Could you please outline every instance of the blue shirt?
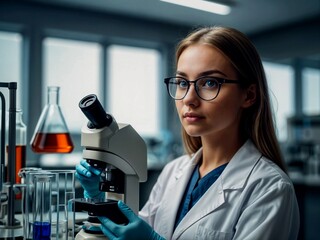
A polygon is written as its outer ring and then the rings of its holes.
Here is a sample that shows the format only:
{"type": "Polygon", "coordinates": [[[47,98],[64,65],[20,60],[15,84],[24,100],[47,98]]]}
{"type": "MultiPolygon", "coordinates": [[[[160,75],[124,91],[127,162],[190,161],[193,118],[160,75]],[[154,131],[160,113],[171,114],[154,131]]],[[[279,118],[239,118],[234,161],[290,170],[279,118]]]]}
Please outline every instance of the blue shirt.
{"type": "Polygon", "coordinates": [[[199,164],[196,166],[193,172],[186,189],[183,197],[181,201],[179,209],[176,218],[175,225],[175,229],[176,227],[184,217],[187,213],[196,203],[204,194],[217,179],[221,174],[227,165],[229,163],[226,163],[213,170],[200,179],[199,170],[199,164]]]}

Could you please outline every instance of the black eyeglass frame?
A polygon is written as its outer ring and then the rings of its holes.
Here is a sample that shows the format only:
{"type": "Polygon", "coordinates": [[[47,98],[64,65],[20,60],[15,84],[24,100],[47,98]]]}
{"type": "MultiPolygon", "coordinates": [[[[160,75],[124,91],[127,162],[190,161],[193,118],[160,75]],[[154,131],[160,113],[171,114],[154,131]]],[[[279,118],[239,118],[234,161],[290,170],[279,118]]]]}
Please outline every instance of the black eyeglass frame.
{"type": "Polygon", "coordinates": [[[188,92],[190,88],[191,83],[193,83],[194,84],[196,93],[199,98],[205,101],[211,101],[215,99],[219,94],[222,84],[228,83],[233,84],[240,84],[242,83],[238,80],[224,79],[224,78],[209,76],[203,76],[191,81],[183,77],[168,77],[164,79],[164,83],[166,84],[168,94],[174,99],[176,100],[180,100],[184,99],[188,92]],[[197,82],[202,79],[204,79],[204,78],[216,80],[218,83],[218,90],[216,96],[210,99],[206,99],[202,98],[198,92],[197,82]],[[180,98],[177,98],[171,95],[169,88],[170,80],[176,78],[177,78],[185,80],[187,82],[188,86],[184,96],[180,98]]]}

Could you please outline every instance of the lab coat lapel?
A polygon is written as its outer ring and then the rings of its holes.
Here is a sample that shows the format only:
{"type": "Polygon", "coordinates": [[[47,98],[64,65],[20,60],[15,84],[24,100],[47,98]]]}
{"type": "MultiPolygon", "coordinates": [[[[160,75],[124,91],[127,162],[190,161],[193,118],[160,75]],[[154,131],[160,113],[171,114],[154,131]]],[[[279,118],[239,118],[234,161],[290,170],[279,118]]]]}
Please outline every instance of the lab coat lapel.
{"type": "Polygon", "coordinates": [[[172,239],[176,239],[188,228],[193,224],[208,214],[214,211],[225,202],[224,194],[221,180],[217,178],[217,181],[210,187],[199,201],[199,202],[194,205],[190,210],[177,227],[172,239]]]}
{"type": "Polygon", "coordinates": [[[166,238],[170,238],[174,229],[175,221],[177,212],[179,208],[181,200],[194,168],[203,152],[199,150],[190,161],[190,163],[186,166],[181,166],[180,170],[176,173],[175,177],[176,179],[176,183],[172,185],[171,189],[169,189],[164,198],[165,199],[162,204],[161,209],[159,212],[161,220],[161,225],[160,230],[166,238]]]}
{"type": "Polygon", "coordinates": [[[249,139],[239,150],[233,157],[226,168],[221,175],[216,181],[190,210],[177,227],[173,235],[172,239],[176,239],[188,228],[195,223],[200,219],[214,211],[219,207],[225,203],[224,190],[237,190],[243,188],[254,166],[258,161],[261,157],[261,153],[258,151],[249,139]]]}

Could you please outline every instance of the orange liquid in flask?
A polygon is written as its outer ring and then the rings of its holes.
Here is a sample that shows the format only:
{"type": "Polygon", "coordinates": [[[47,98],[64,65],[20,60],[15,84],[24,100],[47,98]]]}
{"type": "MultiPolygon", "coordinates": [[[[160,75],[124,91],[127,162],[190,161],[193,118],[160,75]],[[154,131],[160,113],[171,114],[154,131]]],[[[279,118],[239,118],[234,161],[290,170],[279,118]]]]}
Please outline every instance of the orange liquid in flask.
{"type": "Polygon", "coordinates": [[[36,133],[34,140],[31,146],[33,151],[37,153],[71,153],[74,147],[69,133],[43,133],[39,132],[41,133],[36,133]]]}
{"type": "MultiPolygon", "coordinates": [[[[26,166],[26,146],[24,145],[16,145],[15,158],[15,173],[16,177],[15,177],[17,185],[21,183],[21,179],[19,175],[18,174],[21,168],[25,168],[26,166]]],[[[22,197],[21,193],[17,193],[19,194],[16,194],[16,199],[21,199],[22,197]]],[[[6,146],[7,154],[9,149],[7,145],[6,146]]],[[[10,180],[8,179],[7,179],[8,181],[10,180]]]]}

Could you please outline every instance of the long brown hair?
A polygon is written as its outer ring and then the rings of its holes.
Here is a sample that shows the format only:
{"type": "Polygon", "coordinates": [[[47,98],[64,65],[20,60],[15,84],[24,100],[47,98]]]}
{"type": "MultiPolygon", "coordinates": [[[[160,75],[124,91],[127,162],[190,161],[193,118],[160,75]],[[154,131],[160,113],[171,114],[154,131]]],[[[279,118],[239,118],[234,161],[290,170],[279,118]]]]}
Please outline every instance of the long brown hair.
{"type": "MultiPolygon", "coordinates": [[[[250,138],[262,154],[274,162],[285,171],[285,166],[275,131],[274,122],[270,102],[267,81],[261,59],[256,49],[246,35],[235,29],[222,27],[205,27],[196,30],[190,34],[178,44],[176,52],[176,64],[182,52],[188,47],[197,43],[202,43],[219,49],[229,60],[235,69],[241,82],[241,86],[246,88],[254,83],[257,87],[257,91],[256,102],[249,108],[243,111],[240,125],[242,137],[250,138]]],[[[182,127],[182,137],[186,151],[190,154],[194,153],[202,147],[201,137],[190,137],[182,127]]]]}

